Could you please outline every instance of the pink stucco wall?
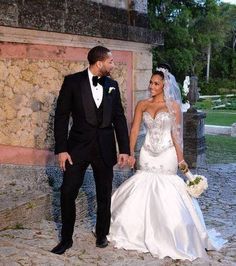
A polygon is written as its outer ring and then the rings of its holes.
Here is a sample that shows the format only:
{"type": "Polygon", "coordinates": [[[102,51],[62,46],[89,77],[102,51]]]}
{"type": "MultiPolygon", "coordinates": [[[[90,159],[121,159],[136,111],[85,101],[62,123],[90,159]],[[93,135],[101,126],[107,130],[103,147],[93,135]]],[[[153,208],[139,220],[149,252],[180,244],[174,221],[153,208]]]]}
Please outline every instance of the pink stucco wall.
{"type": "MultiPolygon", "coordinates": [[[[10,43],[0,43],[0,59],[7,59],[11,58],[20,59],[18,58],[27,59],[46,59],[74,61],[76,60],[81,61],[86,61],[88,49],[87,48],[69,47],[58,46],[48,45],[28,44],[10,43]]],[[[0,163],[9,164],[37,165],[44,165],[48,164],[53,165],[55,164],[55,157],[52,151],[45,150],[41,150],[33,148],[19,147],[16,146],[2,145],[0,139],[0,163]]],[[[127,102],[127,117],[128,123],[130,126],[132,114],[132,68],[133,56],[132,52],[128,51],[120,51],[116,50],[112,51],[115,61],[126,65],[127,70],[126,87],[126,93],[125,97],[127,102]]]]}

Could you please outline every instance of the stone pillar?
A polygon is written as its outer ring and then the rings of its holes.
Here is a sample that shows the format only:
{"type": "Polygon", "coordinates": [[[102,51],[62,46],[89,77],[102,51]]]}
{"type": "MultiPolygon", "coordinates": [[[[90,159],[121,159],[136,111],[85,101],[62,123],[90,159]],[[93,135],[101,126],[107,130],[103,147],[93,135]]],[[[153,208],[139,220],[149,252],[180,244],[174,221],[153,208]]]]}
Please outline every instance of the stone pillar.
{"type": "Polygon", "coordinates": [[[236,123],[233,123],[231,129],[231,135],[232,137],[236,137],[236,123]]]}
{"type": "Polygon", "coordinates": [[[206,116],[206,113],[200,112],[190,112],[188,111],[184,113],[183,118],[184,123],[183,128],[184,153],[184,157],[190,168],[204,167],[206,164],[206,158],[205,154],[206,148],[205,138],[204,127],[204,120],[206,116]]]}
{"type": "Polygon", "coordinates": [[[199,97],[198,78],[194,75],[190,77],[190,87],[189,92],[187,95],[190,104],[190,108],[184,113],[183,118],[183,131],[184,151],[184,155],[185,159],[189,166],[189,168],[193,168],[202,167],[206,165],[205,151],[206,151],[205,135],[204,128],[204,120],[206,116],[206,113],[198,112],[194,106],[199,97]]]}
{"type": "MultiPolygon", "coordinates": [[[[142,100],[149,97],[150,94],[148,89],[149,83],[152,73],[152,55],[149,49],[145,51],[139,51],[134,53],[133,56],[133,63],[134,71],[133,69],[134,77],[134,89],[135,89],[133,97],[133,112],[138,101],[142,100]]],[[[137,143],[135,149],[135,155],[137,162],[137,166],[139,169],[139,156],[140,150],[144,140],[146,133],[146,131],[143,124],[142,124],[140,128],[140,131],[138,136],[137,143]]]]}

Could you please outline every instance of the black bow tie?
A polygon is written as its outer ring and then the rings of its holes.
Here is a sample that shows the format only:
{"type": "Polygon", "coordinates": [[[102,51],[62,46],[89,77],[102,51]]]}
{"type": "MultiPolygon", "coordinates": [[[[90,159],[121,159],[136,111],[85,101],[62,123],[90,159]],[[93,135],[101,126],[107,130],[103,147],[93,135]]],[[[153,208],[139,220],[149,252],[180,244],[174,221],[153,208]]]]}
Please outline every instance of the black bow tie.
{"type": "Polygon", "coordinates": [[[103,86],[104,85],[105,77],[98,78],[98,76],[93,76],[92,79],[93,85],[96,86],[97,86],[98,83],[103,86]]]}

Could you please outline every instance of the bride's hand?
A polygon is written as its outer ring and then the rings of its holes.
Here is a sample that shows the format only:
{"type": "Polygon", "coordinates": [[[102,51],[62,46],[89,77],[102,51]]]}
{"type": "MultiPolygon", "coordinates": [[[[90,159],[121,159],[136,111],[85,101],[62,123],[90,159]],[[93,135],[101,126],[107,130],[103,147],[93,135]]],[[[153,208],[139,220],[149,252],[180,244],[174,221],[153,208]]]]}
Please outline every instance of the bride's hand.
{"type": "Polygon", "coordinates": [[[178,166],[181,171],[185,174],[187,171],[188,173],[188,165],[183,159],[182,161],[178,163],[178,166]]]}
{"type": "Polygon", "coordinates": [[[136,160],[134,157],[135,156],[129,156],[128,161],[128,165],[132,168],[130,169],[134,168],[134,167],[136,160]]]}

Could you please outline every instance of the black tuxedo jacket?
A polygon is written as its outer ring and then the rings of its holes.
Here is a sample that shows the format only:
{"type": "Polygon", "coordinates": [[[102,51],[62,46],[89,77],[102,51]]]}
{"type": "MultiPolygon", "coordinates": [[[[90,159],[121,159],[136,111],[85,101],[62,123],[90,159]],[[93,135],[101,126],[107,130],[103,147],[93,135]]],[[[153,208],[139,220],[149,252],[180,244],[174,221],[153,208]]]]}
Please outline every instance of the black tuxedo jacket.
{"type": "Polygon", "coordinates": [[[115,133],[119,148],[119,153],[129,154],[129,145],[127,123],[121,101],[118,83],[106,76],[103,88],[103,98],[102,102],[103,108],[102,121],[98,126],[97,119],[96,106],[93,98],[88,76],[88,69],[71,75],[66,76],[62,85],[57,102],[54,125],[55,147],[55,153],[67,152],[71,155],[73,163],[81,159],[84,160],[88,159],[91,145],[95,140],[98,144],[101,155],[105,163],[109,166],[113,166],[117,161],[116,145],[114,131],[115,133]],[[68,128],[70,116],[72,116],[73,123],[70,131],[68,128]]]}

